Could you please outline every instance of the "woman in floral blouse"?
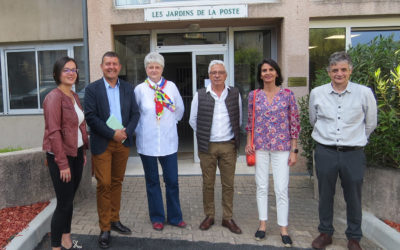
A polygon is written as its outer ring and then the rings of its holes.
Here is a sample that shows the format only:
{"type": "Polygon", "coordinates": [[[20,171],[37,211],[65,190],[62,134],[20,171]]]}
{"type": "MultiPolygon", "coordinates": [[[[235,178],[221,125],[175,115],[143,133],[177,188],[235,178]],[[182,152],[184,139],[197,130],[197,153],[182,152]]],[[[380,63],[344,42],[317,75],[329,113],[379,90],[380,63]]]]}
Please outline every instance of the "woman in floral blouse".
{"type": "Polygon", "coordinates": [[[264,59],[258,66],[258,75],[259,89],[253,91],[249,93],[247,135],[246,153],[256,153],[256,170],[255,177],[257,189],[257,203],[260,223],[254,238],[260,240],[265,238],[266,224],[268,217],[268,194],[269,166],[272,165],[272,170],[274,181],[274,189],[276,197],[277,222],[280,227],[280,231],[283,244],[287,247],[292,246],[292,241],[288,233],[288,219],[289,203],[288,194],[289,172],[289,166],[293,166],[297,160],[297,140],[300,130],[299,115],[295,97],[292,91],[281,87],[283,79],[278,65],[273,59],[264,59]],[[254,138],[253,146],[251,146],[251,136],[253,113],[253,98],[256,94],[255,105],[254,138]]]}

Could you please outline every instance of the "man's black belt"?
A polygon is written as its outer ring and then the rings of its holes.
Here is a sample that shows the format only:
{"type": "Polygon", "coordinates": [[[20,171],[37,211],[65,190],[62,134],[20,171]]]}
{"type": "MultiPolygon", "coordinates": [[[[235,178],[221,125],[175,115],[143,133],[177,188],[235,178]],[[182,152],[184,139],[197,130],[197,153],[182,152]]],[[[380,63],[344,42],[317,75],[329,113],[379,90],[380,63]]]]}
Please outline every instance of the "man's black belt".
{"type": "Polygon", "coordinates": [[[326,148],[328,148],[336,151],[343,152],[353,151],[362,149],[365,147],[357,146],[343,146],[329,145],[319,144],[322,146],[326,148]]]}

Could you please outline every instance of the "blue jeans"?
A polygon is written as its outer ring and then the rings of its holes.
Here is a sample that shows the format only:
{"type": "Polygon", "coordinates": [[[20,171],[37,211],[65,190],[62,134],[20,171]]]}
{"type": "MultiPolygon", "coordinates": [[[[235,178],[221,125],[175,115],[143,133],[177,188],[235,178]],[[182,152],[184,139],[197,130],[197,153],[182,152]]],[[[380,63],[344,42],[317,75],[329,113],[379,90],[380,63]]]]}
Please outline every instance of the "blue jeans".
{"type": "Polygon", "coordinates": [[[179,224],[182,220],[182,215],[179,198],[179,190],[177,162],[177,153],[175,153],[170,155],[157,157],[144,155],[140,154],[145,174],[146,186],[150,219],[152,223],[159,222],[164,223],[165,219],[165,216],[159,176],[157,158],[161,165],[163,172],[163,177],[166,189],[167,218],[167,222],[174,225],[179,224]]]}

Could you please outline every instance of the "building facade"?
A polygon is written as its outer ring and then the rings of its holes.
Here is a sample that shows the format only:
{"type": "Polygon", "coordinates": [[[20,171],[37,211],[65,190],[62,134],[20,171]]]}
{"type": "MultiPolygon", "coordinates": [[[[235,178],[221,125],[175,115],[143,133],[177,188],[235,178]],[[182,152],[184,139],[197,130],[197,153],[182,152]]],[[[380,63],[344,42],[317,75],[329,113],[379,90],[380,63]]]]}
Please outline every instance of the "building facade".
{"type": "MultiPolygon", "coordinates": [[[[392,35],[400,41],[400,0],[204,0],[200,1],[184,0],[87,0],[90,74],[90,82],[102,76],[100,65],[103,52],[114,50],[120,55],[123,67],[120,76],[133,84],[141,83],[145,79],[144,56],[151,51],[157,51],[164,55],[166,62],[163,76],[176,83],[184,100],[186,110],[183,121],[179,123],[180,151],[191,152],[197,155],[195,139],[188,123],[191,100],[196,91],[207,84],[207,66],[212,59],[221,59],[226,63],[228,74],[227,84],[238,87],[241,93],[243,102],[243,113],[242,138],[245,138],[245,125],[247,121],[247,94],[257,86],[256,79],[257,64],[264,58],[272,58],[278,61],[284,77],[284,87],[288,87],[299,97],[307,94],[315,71],[325,67],[328,56],[334,51],[343,50],[357,43],[366,43],[377,35],[392,35]]],[[[79,59],[82,44],[82,17],[81,0],[65,1],[60,0],[10,1],[0,0],[1,19],[0,32],[11,36],[0,36],[1,89],[0,124],[1,147],[10,146],[40,146],[43,127],[41,104],[51,77],[48,73],[55,58],[64,52],[79,59]],[[16,20],[12,28],[2,20],[16,20]],[[34,100],[28,101],[33,92],[34,100]],[[9,136],[15,134],[18,139],[9,136]]],[[[83,94],[82,86],[76,90],[83,94]]]]}
{"type": "Polygon", "coordinates": [[[76,58],[81,69],[80,79],[81,83],[76,91],[81,91],[84,87],[85,77],[83,68],[83,48],[82,5],[80,0],[65,1],[61,0],[33,0],[29,1],[19,0],[10,1],[0,0],[0,139],[0,148],[11,147],[18,147],[27,148],[41,146],[44,132],[44,123],[42,105],[45,95],[56,86],[52,76],[53,64],[57,58],[66,55],[76,58]]]}
{"type": "Polygon", "coordinates": [[[188,124],[190,102],[197,89],[204,87],[208,80],[207,71],[208,63],[213,59],[221,59],[226,63],[228,72],[228,84],[239,88],[243,101],[243,113],[242,138],[245,138],[245,125],[247,121],[247,94],[256,87],[256,66],[264,58],[273,58],[279,62],[285,80],[283,85],[292,89],[298,98],[309,92],[309,82],[310,72],[324,66],[330,53],[336,50],[343,50],[354,42],[353,38],[356,31],[359,39],[365,37],[370,30],[374,35],[383,31],[394,32],[399,39],[400,21],[399,13],[400,1],[338,0],[334,1],[320,0],[218,0],[208,1],[174,0],[88,0],[88,17],[90,61],[90,75],[93,80],[101,76],[99,65],[101,56],[106,50],[114,50],[121,56],[123,67],[120,76],[136,85],[145,79],[145,72],[143,62],[144,56],[151,51],[158,51],[164,55],[166,62],[164,76],[177,84],[184,100],[186,111],[183,120],[179,125],[180,151],[196,152],[193,133],[188,124]]]}

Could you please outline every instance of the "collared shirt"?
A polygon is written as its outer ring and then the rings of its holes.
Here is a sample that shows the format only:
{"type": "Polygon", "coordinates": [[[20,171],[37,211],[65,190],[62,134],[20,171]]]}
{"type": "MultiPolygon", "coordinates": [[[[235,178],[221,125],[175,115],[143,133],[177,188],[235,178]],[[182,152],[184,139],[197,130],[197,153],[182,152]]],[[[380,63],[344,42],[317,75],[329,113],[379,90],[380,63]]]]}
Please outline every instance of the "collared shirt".
{"type": "MultiPolygon", "coordinates": [[[[291,139],[297,139],[299,135],[300,129],[299,113],[296,103],[295,97],[292,91],[288,89],[281,89],[274,97],[271,103],[268,103],[267,96],[263,90],[257,91],[255,103],[254,141],[255,150],[280,151],[287,151],[291,150],[291,139]]],[[[249,93],[248,115],[247,132],[252,132],[253,107],[253,101],[255,90],[249,93]]]]}
{"type": "Polygon", "coordinates": [[[377,125],[377,107],[375,98],[370,88],[349,81],[346,89],[341,93],[336,92],[333,88],[331,83],[320,86],[312,90],[310,94],[309,109],[310,124],[314,127],[312,134],[313,139],[319,143],[326,145],[349,146],[364,146],[368,143],[368,138],[377,125]]]}
{"type": "MultiPolygon", "coordinates": [[[[171,81],[167,81],[163,91],[168,95],[175,106],[175,111],[173,112],[164,107],[162,116],[160,120],[157,120],[155,108],[155,91],[144,82],[138,85],[134,90],[137,103],[139,108],[140,116],[139,122],[136,128],[136,144],[138,153],[149,156],[166,156],[177,152],[178,148],[178,144],[177,123],[182,119],[184,112],[184,106],[182,98],[176,85],[171,81]]],[[[153,86],[161,84],[161,80],[157,83],[152,82],[149,78],[149,81],[153,86]]]]}
{"type": "Polygon", "coordinates": [[[110,116],[111,114],[113,115],[122,123],[121,109],[120,102],[120,87],[119,89],[120,84],[119,79],[118,79],[117,83],[114,88],[112,87],[111,86],[103,76],[103,79],[105,86],[109,104],[110,112],[110,116]]]}
{"type": "MultiPolygon", "coordinates": [[[[206,92],[209,92],[215,101],[213,117],[210,136],[210,141],[213,142],[228,141],[234,138],[234,133],[232,129],[228,112],[225,102],[225,100],[228,94],[228,86],[226,85],[220,97],[213,91],[210,84],[206,88],[206,92]]],[[[189,123],[192,128],[196,133],[197,127],[197,123],[198,101],[198,93],[196,93],[192,101],[189,123]]],[[[239,96],[239,115],[240,113],[239,121],[241,126],[242,120],[242,104],[240,94],[239,96]]]]}

